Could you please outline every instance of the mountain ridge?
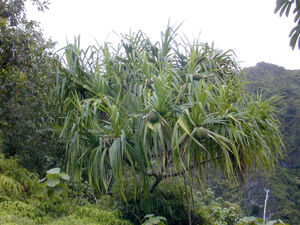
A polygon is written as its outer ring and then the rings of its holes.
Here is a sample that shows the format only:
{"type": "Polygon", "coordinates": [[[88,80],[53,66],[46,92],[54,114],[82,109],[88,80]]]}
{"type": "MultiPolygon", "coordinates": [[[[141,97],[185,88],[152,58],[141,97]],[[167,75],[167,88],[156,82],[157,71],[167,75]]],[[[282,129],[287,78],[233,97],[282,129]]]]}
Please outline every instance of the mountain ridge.
{"type": "Polygon", "coordinates": [[[271,174],[258,173],[258,177],[255,180],[249,179],[247,188],[243,190],[241,194],[244,199],[244,206],[250,214],[262,215],[264,200],[264,188],[270,189],[270,196],[268,208],[268,214],[274,218],[281,218],[286,222],[290,224],[300,224],[300,134],[300,70],[290,70],[278,65],[265,62],[259,62],[254,66],[243,69],[247,83],[246,88],[251,95],[255,95],[258,91],[267,97],[276,96],[281,97],[277,103],[278,118],[281,123],[281,130],[286,150],[275,171],[271,174]]]}

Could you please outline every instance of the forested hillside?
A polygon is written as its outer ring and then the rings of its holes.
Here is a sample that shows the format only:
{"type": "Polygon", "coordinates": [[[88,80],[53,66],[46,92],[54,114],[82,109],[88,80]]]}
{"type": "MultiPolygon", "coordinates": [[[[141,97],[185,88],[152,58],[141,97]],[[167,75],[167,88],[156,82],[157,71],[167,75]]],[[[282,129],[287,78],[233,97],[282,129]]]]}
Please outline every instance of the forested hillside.
{"type": "Polygon", "coordinates": [[[265,197],[265,189],[270,189],[270,197],[268,203],[267,216],[274,218],[282,218],[286,222],[293,224],[300,224],[300,137],[300,70],[287,70],[282,67],[264,62],[260,62],[255,66],[244,69],[245,75],[245,79],[249,82],[245,87],[251,95],[255,95],[261,92],[265,97],[276,96],[280,98],[276,103],[278,117],[281,123],[281,129],[285,146],[285,151],[282,158],[273,173],[265,173],[260,171],[250,174],[246,183],[242,185],[220,182],[214,189],[218,194],[222,195],[228,200],[240,202],[245,212],[249,215],[262,216],[265,197]]]}
{"type": "MultiPolygon", "coordinates": [[[[282,67],[262,62],[253,67],[245,69],[247,80],[253,82],[247,85],[248,88],[251,93],[262,92],[267,96],[272,96],[276,95],[280,97],[277,108],[284,142],[286,151],[275,173],[267,178],[265,185],[269,187],[273,195],[271,195],[273,205],[269,205],[273,211],[272,213],[278,217],[284,218],[292,224],[300,224],[300,141],[300,70],[287,70],[282,67]]],[[[262,183],[258,182],[257,186],[262,183]]]]}
{"type": "Polygon", "coordinates": [[[262,92],[267,96],[272,96],[276,95],[282,98],[278,103],[278,113],[281,124],[281,129],[286,146],[286,153],[283,161],[282,162],[282,166],[288,168],[300,169],[300,70],[286,70],[282,67],[262,62],[253,67],[245,69],[247,80],[253,82],[246,86],[251,93],[262,92]]]}

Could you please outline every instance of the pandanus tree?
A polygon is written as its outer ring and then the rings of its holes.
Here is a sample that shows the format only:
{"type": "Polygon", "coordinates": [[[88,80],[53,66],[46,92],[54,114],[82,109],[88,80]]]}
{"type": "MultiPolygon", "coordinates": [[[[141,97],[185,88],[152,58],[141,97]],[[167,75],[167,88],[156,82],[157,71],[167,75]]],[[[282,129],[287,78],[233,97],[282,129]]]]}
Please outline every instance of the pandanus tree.
{"type": "Polygon", "coordinates": [[[64,57],[57,67],[57,83],[54,91],[58,109],[62,132],[67,141],[68,168],[74,180],[81,181],[86,180],[100,191],[108,192],[113,182],[122,191],[124,187],[124,173],[130,173],[134,179],[135,190],[152,192],[162,179],[178,176],[201,178],[206,167],[210,166],[218,169],[229,177],[239,175],[244,176],[247,170],[259,167],[272,168],[277,158],[281,154],[282,142],[277,120],[274,116],[274,98],[265,99],[259,95],[255,98],[250,97],[244,90],[241,80],[241,71],[235,61],[231,51],[224,52],[209,45],[195,41],[178,43],[177,29],[169,27],[161,35],[161,42],[152,43],[144,33],[139,32],[128,35],[122,35],[120,44],[114,48],[107,44],[101,47],[89,47],[84,51],[80,49],[79,39],[64,48],[64,57]]]}

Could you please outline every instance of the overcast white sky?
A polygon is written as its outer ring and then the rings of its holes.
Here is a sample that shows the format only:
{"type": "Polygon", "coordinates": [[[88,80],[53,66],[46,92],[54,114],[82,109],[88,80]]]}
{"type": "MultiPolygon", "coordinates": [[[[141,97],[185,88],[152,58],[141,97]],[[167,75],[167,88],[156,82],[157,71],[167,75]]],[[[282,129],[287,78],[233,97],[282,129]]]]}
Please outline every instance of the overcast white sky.
{"type": "Polygon", "coordinates": [[[51,0],[50,9],[43,13],[39,12],[32,5],[27,5],[27,17],[39,21],[46,37],[51,37],[53,41],[58,41],[58,47],[66,45],[66,39],[72,41],[74,37],[80,34],[83,45],[94,44],[96,39],[101,45],[104,41],[115,42],[117,38],[113,31],[117,33],[128,33],[130,29],[134,31],[143,30],[153,41],[160,40],[160,31],[164,30],[170,17],[171,24],[178,24],[184,22],[179,31],[191,39],[199,36],[201,42],[214,42],[217,47],[224,50],[233,49],[242,66],[253,66],[258,62],[263,61],[279,65],[289,69],[300,69],[300,50],[296,49],[293,52],[289,45],[289,39],[288,35],[293,26],[293,18],[280,18],[274,11],[276,0],[170,0],[67,0],[51,0]]]}

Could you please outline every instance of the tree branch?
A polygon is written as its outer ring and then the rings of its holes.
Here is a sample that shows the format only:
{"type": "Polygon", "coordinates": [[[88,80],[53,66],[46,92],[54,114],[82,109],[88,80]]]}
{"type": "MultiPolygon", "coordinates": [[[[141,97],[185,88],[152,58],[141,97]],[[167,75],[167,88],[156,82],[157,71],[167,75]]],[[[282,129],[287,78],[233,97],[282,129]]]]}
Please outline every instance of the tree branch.
{"type": "MultiPolygon", "coordinates": [[[[168,178],[172,177],[176,177],[182,174],[186,174],[184,173],[188,171],[183,169],[179,172],[167,173],[157,173],[159,174],[152,172],[146,173],[147,176],[151,176],[155,177],[155,181],[151,184],[150,188],[150,192],[151,194],[154,190],[162,180],[168,178]]],[[[203,165],[211,161],[212,160],[207,160],[200,162],[200,165],[203,165]]],[[[195,169],[195,165],[194,165],[189,168],[191,169],[195,169]]]]}

